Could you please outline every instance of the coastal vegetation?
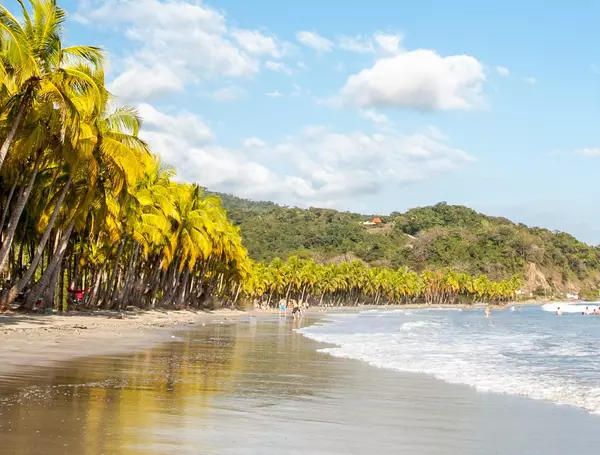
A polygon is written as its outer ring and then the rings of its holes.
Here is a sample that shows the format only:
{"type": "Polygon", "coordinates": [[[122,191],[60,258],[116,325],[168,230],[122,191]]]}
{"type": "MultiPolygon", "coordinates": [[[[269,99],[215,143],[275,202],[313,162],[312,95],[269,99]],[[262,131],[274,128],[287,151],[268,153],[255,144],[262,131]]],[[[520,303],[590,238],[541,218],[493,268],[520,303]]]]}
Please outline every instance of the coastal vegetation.
{"type": "Polygon", "coordinates": [[[523,288],[532,293],[539,288],[546,296],[586,289],[596,290],[600,281],[600,248],[588,245],[568,234],[511,222],[506,218],[487,216],[466,207],[441,203],[428,207],[415,208],[403,213],[396,212],[380,217],[383,222],[375,225],[363,224],[373,217],[359,214],[319,208],[302,209],[246,200],[227,195],[220,195],[231,220],[241,228],[244,243],[252,259],[269,262],[277,257],[285,258],[297,256],[323,262],[358,259],[369,265],[396,269],[405,267],[417,271],[448,269],[472,275],[484,274],[494,281],[509,279],[515,275],[523,278],[523,288]]]}
{"type": "Polygon", "coordinates": [[[0,4],[0,275],[2,282],[0,309],[68,308],[109,309],[167,307],[210,307],[216,302],[231,305],[260,301],[275,305],[278,298],[289,298],[333,304],[422,302],[432,304],[483,301],[504,301],[514,298],[526,263],[561,267],[566,277],[588,277],[600,264],[598,251],[566,235],[517,225],[503,219],[487,217],[466,208],[443,204],[391,215],[375,226],[363,224],[369,217],[325,209],[303,210],[209,193],[198,185],[174,182],[174,171],[161,163],[141,137],[142,120],[134,107],[122,105],[107,91],[104,74],[105,52],[94,46],[63,46],[65,12],[52,0],[23,0],[17,17],[0,4]]]}
{"type": "Polygon", "coordinates": [[[492,281],[485,275],[473,276],[468,274],[447,269],[427,270],[420,273],[412,271],[405,267],[395,270],[390,268],[370,267],[358,260],[336,264],[318,264],[312,259],[301,259],[294,255],[285,262],[278,258],[268,263],[256,263],[250,277],[244,285],[244,294],[258,302],[275,303],[282,299],[288,300],[292,298],[299,301],[320,305],[395,304],[423,303],[428,304],[451,304],[458,303],[471,304],[475,302],[506,302],[514,299],[522,281],[516,276],[496,282],[492,281]]]}
{"type": "Polygon", "coordinates": [[[197,185],[174,183],[173,171],[163,166],[139,136],[142,121],[133,106],[119,106],[107,91],[104,78],[105,53],[100,49],[90,46],[65,47],[62,41],[65,13],[53,0],[29,0],[29,9],[21,1],[20,20],[0,4],[0,211],[1,215],[0,274],[5,279],[0,297],[0,307],[7,308],[19,298],[23,308],[32,309],[36,304],[51,308],[56,301],[61,308],[68,300],[92,308],[122,308],[129,304],[143,307],[203,302],[213,295],[239,289],[251,268],[238,230],[229,223],[218,198],[206,196],[197,185]]]}

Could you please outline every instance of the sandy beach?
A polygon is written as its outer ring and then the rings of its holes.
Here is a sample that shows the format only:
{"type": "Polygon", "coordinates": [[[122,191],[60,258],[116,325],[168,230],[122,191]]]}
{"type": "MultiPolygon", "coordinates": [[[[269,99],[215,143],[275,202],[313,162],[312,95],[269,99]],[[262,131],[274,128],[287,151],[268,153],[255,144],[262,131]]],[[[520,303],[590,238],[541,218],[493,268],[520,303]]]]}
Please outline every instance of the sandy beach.
{"type": "Polygon", "coordinates": [[[308,454],[329,455],[378,453],[382,454],[441,455],[533,455],[596,454],[600,445],[599,418],[579,410],[513,396],[479,393],[467,386],[451,385],[423,375],[373,368],[359,361],[339,359],[317,351],[324,346],[301,335],[295,329],[318,322],[320,316],[310,316],[299,322],[269,314],[226,316],[219,311],[207,325],[166,332],[171,342],[139,346],[129,355],[96,355],[52,363],[53,367],[18,368],[9,375],[0,373],[0,453],[5,454],[80,454],[308,454]]]}
{"type": "Polygon", "coordinates": [[[232,320],[245,314],[244,312],[224,309],[210,312],[168,311],[127,312],[123,313],[109,312],[54,314],[50,315],[21,314],[13,315],[0,315],[0,376],[23,366],[51,365],[55,362],[84,356],[113,354],[133,352],[137,349],[150,347],[171,338],[173,330],[189,326],[232,320]]]}

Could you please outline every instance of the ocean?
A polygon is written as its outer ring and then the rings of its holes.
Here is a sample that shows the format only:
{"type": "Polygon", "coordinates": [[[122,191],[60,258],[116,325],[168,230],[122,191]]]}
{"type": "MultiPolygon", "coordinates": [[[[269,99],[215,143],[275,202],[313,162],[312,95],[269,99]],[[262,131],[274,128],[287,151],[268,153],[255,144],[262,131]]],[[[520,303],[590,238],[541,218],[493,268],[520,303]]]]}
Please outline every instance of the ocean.
{"type": "Polygon", "coordinates": [[[518,395],[583,409],[591,413],[600,414],[600,316],[582,315],[587,306],[592,311],[598,304],[553,303],[540,306],[530,306],[494,311],[490,318],[485,318],[483,309],[364,310],[356,314],[332,314],[317,324],[297,330],[303,335],[314,340],[332,345],[319,350],[333,356],[360,360],[377,367],[405,372],[424,373],[450,383],[466,384],[482,392],[518,395]],[[564,312],[562,316],[555,315],[558,307],[564,312]]]}

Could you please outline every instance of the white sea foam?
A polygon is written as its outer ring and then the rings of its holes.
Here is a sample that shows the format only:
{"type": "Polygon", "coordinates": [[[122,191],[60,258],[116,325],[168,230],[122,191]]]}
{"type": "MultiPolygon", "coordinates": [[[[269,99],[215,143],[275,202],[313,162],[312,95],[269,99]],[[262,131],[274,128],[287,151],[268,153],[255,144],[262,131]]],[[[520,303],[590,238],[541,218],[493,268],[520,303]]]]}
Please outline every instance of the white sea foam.
{"type": "Polygon", "coordinates": [[[383,318],[374,318],[364,314],[354,319],[340,320],[320,326],[312,326],[298,331],[317,341],[335,345],[321,350],[335,356],[361,360],[375,366],[409,372],[425,373],[448,382],[470,385],[481,391],[515,394],[581,408],[594,413],[600,413],[600,317],[558,318],[544,310],[529,308],[519,312],[495,312],[491,319],[483,318],[480,312],[444,313],[420,312],[410,315],[388,312],[383,318]]]}
{"type": "Polygon", "coordinates": [[[573,304],[575,303],[561,302],[557,302],[555,303],[549,303],[542,306],[541,309],[544,311],[556,313],[559,309],[564,313],[580,313],[585,312],[587,307],[590,312],[599,308],[598,302],[581,303],[573,304]]]}

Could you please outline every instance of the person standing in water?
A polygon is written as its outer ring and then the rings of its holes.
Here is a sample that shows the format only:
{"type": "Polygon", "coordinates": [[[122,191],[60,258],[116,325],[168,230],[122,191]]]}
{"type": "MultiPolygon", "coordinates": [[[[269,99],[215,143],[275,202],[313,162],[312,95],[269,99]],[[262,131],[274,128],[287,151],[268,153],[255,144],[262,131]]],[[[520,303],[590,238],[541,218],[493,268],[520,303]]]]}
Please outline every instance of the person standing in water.
{"type": "Polygon", "coordinates": [[[491,312],[488,306],[486,306],[485,311],[485,316],[486,318],[490,317],[491,313],[491,312]]]}
{"type": "Polygon", "coordinates": [[[562,316],[563,312],[562,313],[561,307],[558,307],[556,313],[557,316],[562,316]]]}
{"type": "Polygon", "coordinates": [[[294,318],[294,319],[299,318],[301,317],[302,313],[301,314],[301,309],[297,302],[295,301],[293,301],[293,305],[292,314],[294,318]]]}
{"type": "Polygon", "coordinates": [[[285,317],[287,314],[287,307],[285,299],[281,299],[279,303],[279,315],[281,316],[282,312],[285,317]]]}

